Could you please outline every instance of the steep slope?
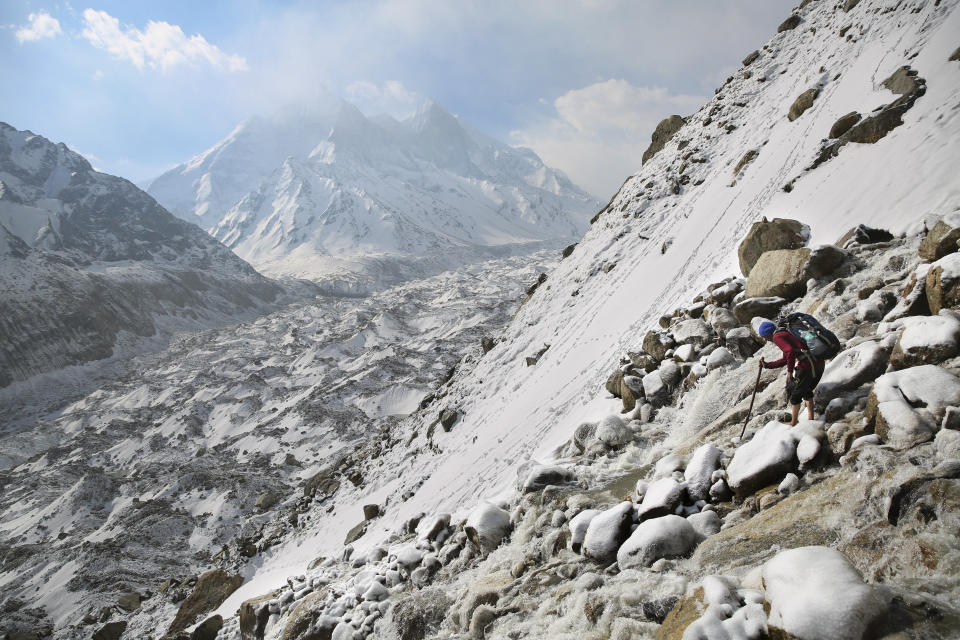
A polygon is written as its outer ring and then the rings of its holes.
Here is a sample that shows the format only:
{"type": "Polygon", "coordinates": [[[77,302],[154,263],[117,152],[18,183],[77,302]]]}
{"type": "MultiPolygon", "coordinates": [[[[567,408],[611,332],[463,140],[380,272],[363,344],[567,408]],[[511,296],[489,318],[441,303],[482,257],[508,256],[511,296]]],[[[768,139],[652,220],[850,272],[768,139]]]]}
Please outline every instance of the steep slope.
{"type": "Polygon", "coordinates": [[[94,171],[86,160],[62,145],[0,122],[0,279],[3,283],[0,370],[0,387],[45,371],[110,356],[122,332],[148,338],[162,329],[200,327],[250,313],[273,303],[282,290],[195,226],[171,216],[150,197],[125,180],[94,171]]]}
{"type": "Polygon", "coordinates": [[[429,103],[403,123],[384,116],[371,121],[345,101],[325,126],[285,120],[269,126],[264,119],[246,123],[210,151],[155,180],[149,191],[179,215],[209,222],[208,231],[264,272],[311,276],[353,291],[402,281],[487,257],[522,250],[543,241],[558,246],[583,232],[586,216],[595,211],[596,203],[560,173],[545,166],[530,150],[514,149],[470,129],[438,104],[429,103]],[[256,149],[264,126],[277,131],[263,152],[256,149]],[[243,179],[223,186],[234,165],[243,179]],[[287,155],[269,173],[265,170],[283,148],[287,155]],[[292,142],[287,132],[294,128],[303,133],[292,142]],[[309,151],[303,141],[314,141],[309,151]]]}

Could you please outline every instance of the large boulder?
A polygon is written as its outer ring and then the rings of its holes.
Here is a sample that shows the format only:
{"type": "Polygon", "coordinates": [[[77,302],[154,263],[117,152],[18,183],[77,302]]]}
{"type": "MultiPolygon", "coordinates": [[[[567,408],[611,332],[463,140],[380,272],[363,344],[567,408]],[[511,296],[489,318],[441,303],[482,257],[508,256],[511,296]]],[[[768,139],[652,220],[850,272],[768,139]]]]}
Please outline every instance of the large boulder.
{"type": "Polygon", "coordinates": [[[915,316],[896,321],[903,327],[890,358],[890,363],[896,370],[923,364],[938,364],[960,353],[960,321],[949,315],[938,316],[915,316]]]}
{"type": "Polygon", "coordinates": [[[768,623],[773,637],[779,637],[840,640],[861,640],[873,619],[886,611],[888,603],[876,588],[866,584],[857,570],[841,552],[825,546],[810,546],[781,551],[763,566],[761,572],[765,599],[769,606],[768,623]]]}
{"type": "Polygon", "coordinates": [[[679,323],[673,330],[674,341],[678,344],[692,344],[697,346],[701,346],[707,343],[711,339],[710,329],[706,322],[700,319],[691,319],[679,323]]]}
{"type": "Polygon", "coordinates": [[[584,555],[602,563],[615,559],[618,548],[630,535],[635,513],[633,502],[625,501],[617,504],[590,519],[584,538],[582,550],[584,555]]]}
{"type": "Polygon", "coordinates": [[[926,289],[927,299],[931,313],[935,315],[945,308],[955,308],[960,306],[960,253],[952,253],[938,260],[932,264],[926,278],[926,289]]]}
{"type": "Polygon", "coordinates": [[[661,407],[668,403],[670,399],[670,390],[667,384],[662,377],[660,370],[648,374],[642,379],[643,383],[644,395],[648,403],[655,407],[661,407]]]}
{"type": "Polygon", "coordinates": [[[779,218],[769,221],[765,218],[758,222],[754,223],[738,247],[738,255],[741,272],[748,277],[752,269],[763,253],[770,251],[784,249],[797,249],[805,246],[810,234],[809,228],[796,220],[779,218]]]}
{"type": "Polygon", "coordinates": [[[878,378],[869,395],[865,413],[875,432],[883,441],[898,449],[905,449],[932,439],[939,428],[948,406],[960,406],[960,380],[944,368],[934,365],[923,365],[889,373],[878,378]]]}
{"type": "Polygon", "coordinates": [[[755,353],[762,345],[754,335],[750,329],[746,327],[737,327],[737,328],[727,331],[724,342],[727,349],[733,354],[742,359],[746,359],[755,353]]]}
{"type": "Polygon", "coordinates": [[[733,312],[735,316],[740,324],[749,324],[753,318],[757,317],[768,318],[776,318],[780,310],[787,302],[785,298],[777,296],[771,297],[747,297],[738,302],[733,308],[733,312]]]}
{"type": "Polygon", "coordinates": [[[634,438],[632,433],[626,426],[621,418],[616,415],[607,415],[598,425],[595,436],[600,441],[609,447],[616,448],[622,447],[634,438]]]}
{"type": "Polygon", "coordinates": [[[816,278],[822,278],[831,274],[839,267],[840,267],[849,255],[846,251],[834,245],[827,244],[818,246],[812,249],[806,266],[806,270],[809,277],[816,278]]]}
{"type": "Polygon", "coordinates": [[[268,603],[277,597],[279,592],[275,591],[267,594],[246,600],[241,605],[239,611],[239,627],[241,640],[262,640],[269,616],[268,603]]]}
{"type": "Polygon", "coordinates": [[[686,121],[682,116],[676,115],[671,115],[659,123],[652,134],[651,139],[651,143],[642,155],[642,164],[644,164],[665,146],[669,141],[682,127],[686,121]]]}
{"type": "Polygon", "coordinates": [[[792,104],[788,112],[788,120],[792,122],[799,118],[802,114],[812,106],[820,91],[819,88],[812,88],[805,91],[798,96],[792,104]]]}
{"type": "Polygon", "coordinates": [[[464,529],[468,539],[475,545],[484,550],[492,550],[496,548],[511,529],[510,513],[491,503],[481,503],[467,518],[464,529]]]}
{"type": "Polygon", "coordinates": [[[542,465],[536,464],[528,469],[524,469],[521,477],[520,488],[522,492],[527,493],[540,490],[549,485],[562,485],[572,483],[576,481],[576,477],[574,473],[567,468],[556,465],[542,465]]]}
{"type": "Polygon", "coordinates": [[[766,486],[780,482],[786,474],[796,470],[797,466],[796,450],[798,435],[786,424],[774,421],[762,427],[750,441],[738,447],[727,469],[727,484],[740,497],[747,496],[766,486]]]}
{"type": "Polygon", "coordinates": [[[617,564],[620,570],[649,566],[661,558],[672,558],[685,555],[696,546],[698,535],[694,528],[685,518],[672,514],[642,522],[617,551],[617,564]]]}
{"type": "Polygon", "coordinates": [[[654,331],[648,331],[644,338],[642,345],[643,350],[659,362],[665,358],[666,351],[674,346],[674,340],[668,332],[654,331]]]}
{"type": "Polygon", "coordinates": [[[751,270],[747,282],[745,296],[749,298],[764,297],[778,297],[793,299],[802,296],[806,291],[806,283],[809,278],[807,264],[812,251],[806,247],[798,249],[783,249],[764,252],[751,270]]]}
{"type": "MultiPolygon", "coordinates": [[[[330,640],[336,623],[335,619],[323,616],[328,592],[325,588],[301,598],[288,617],[279,640],[330,640]]],[[[263,640],[262,630],[259,639],[263,640]]],[[[267,610],[264,614],[269,615],[267,610]]]]}
{"type": "Polygon", "coordinates": [[[827,364],[820,382],[815,392],[815,401],[818,406],[825,406],[829,401],[843,393],[857,388],[866,383],[874,380],[885,372],[889,359],[890,349],[875,341],[868,341],[843,351],[827,364]]]}
{"type": "Polygon", "coordinates": [[[182,603],[168,631],[169,634],[182,630],[193,624],[199,616],[214,610],[222,604],[243,582],[243,577],[239,575],[231,575],[221,569],[215,569],[205,573],[200,577],[191,593],[182,603]]]}
{"type": "Polygon", "coordinates": [[[618,368],[612,372],[605,383],[605,387],[608,392],[615,397],[621,397],[621,386],[624,375],[622,368],[618,368]]]}
{"type": "Polygon", "coordinates": [[[835,244],[839,247],[846,249],[853,245],[858,245],[873,244],[891,241],[894,237],[890,232],[883,229],[872,228],[861,224],[849,230],[842,236],[838,240],[835,244]]]}
{"type": "Polygon", "coordinates": [[[835,139],[839,138],[848,131],[852,127],[860,121],[862,117],[858,112],[854,111],[840,117],[832,126],[828,135],[829,139],[835,139]]]}
{"type": "Polygon", "coordinates": [[[708,320],[711,327],[718,336],[725,337],[727,332],[738,327],[739,323],[733,312],[725,308],[720,307],[710,311],[708,320]]]}
{"type": "Polygon", "coordinates": [[[671,477],[664,477],[653,482],[647,487],[643,500],[638,509],[639,520],[658,518],[672,513],[683,500],[686,487],[685,483],[679,483],[671,477]]]}
{"type": "Polygon", "coordinates": [[[931,261],[935,261],[957,251],[958,247],[957,243],[960,238],[960,228],[944,220],[940,220],[929,232],[921,243],[918,252],[920,257],[931,261]]]}

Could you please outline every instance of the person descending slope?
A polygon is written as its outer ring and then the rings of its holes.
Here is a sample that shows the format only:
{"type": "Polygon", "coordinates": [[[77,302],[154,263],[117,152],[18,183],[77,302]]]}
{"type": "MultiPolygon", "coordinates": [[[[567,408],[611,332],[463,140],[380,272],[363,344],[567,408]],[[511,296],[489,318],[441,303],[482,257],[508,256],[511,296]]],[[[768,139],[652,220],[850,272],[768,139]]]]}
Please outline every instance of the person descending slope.
{"type": "Polygon", "coordinates": [[[802,401],[806,401],[809,419],[814,420],[813,393],[822,376],[825,364],[824,360],[816,358],[801,340],[786,328],[779,328],[773,322],[765,321],[758,327],[758,334],[764,339],[777,345],[783,353],[783,357],[777,361],[766,362],[761,358],[759,367],[769,369],[778,368],[786,365],[788,373],[786,388],[792,411],[791,427],[797,424],[802,401]]]}

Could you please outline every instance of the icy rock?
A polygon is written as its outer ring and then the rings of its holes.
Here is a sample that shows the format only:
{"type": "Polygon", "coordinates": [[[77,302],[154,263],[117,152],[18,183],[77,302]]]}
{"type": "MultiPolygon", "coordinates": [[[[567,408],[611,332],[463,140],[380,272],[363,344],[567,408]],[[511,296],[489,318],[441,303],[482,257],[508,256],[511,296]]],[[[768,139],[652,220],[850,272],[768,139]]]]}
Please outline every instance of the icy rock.
{"type": "Polygon", "coordinates": [[[725,338],[728,332],[739,327],[737,319],[733,312],[724,308],[717,308],[710,312],[709,319],[710,327],[720,336],[725,338]]]}
{"type": "Polygon", "coordinates": [[[334,628],[330,636],[330,640],[354,640],[355,630],[353,626],[345,621],[340,621],[334,628]]]}
{"type": "Polygon", "coordinates": [[[451,514],[440,514],[435,516],[422,518],[416,528],[417,539],[421,541],[434,541],[446,530],[450,522],[451,514]]]}
{"type": "Polygon", "coordinates": [[[788,473],[778,487],[777,492],[781,494],[787,494],[795,492],[799,488],[800,484],[798,476],[792,473],[788,473]]]}
{"type": "Polygon", "coordinates": [[[890,357],[890,364],[896,369],[925,364],[934,364],[942,362],[956,355],[960,349],[960,321],[948,315],[933,316],[908,317],[897,322],[903,329],[890,357]]]}
{"type": "Polygon", "coordinates": [[[584,538],[582,549],[585,556],[600,562],[612,560],[616,556],[617,550],[624,540],[629,536],[635,513],[633,503],[624,501],[596,515],[590,519],[584,538]]]}
{"type": "Polygon", "coordinates": [[[751,440],[737,448],[733,458],[727,468],[729,486],[740,497],[746,496],[765,486],[779,481],[788,473],[794,470],[796,465],[796,437],[788,425],[775,421],[762,427],[751,440]]]}
{"type": "Polygon", "coordinates": [[[648,488],[649,484],[646,480],[641,479],[635,484],[634,495],[637,502],[642,502],[644,496],[648,488]]]}
{"type": "Polygon", "coordinates": [[[591,422],[583,422],[574,431],[572,442],[582,454],[590,444],[595,441],[596,432],[598,424],[591,422]]]}
{"type": "Polygon", "coordinates": [[[682,345],[691,344],[699,346],[707,343],[710,339],[710,329],[706,322],[700,319],[691,319],[679,323],[673,330],[673,336],[676,343],[682,345]]]}
{"type": "Polygon", "coordinates": [[[703,599],[707,605],[701,616],[691,623],[683,633],[682,640],[759,640],[767,637],[766,615],[763,606],[763,594],[749,589],[735,589],[726,578],[718,576],[707,576],[702,583],[703,599]]]}
{"type": "Polygon", "coordinates": [[[674,358],[682,362],[690,362],[696,359],[697,355],[696,347],[692,344],[684,344],[675,351],[674,358]]]}
{"type": "Polygon", "coordinates": [[[580,553],[586,533],[590,523],[593,518],[602,512],[596,509],[586,509],[573,517],[569,523],[569,528],[571,532],[571,549],[576,553],[580,553]]]}
{"type": "Polygon", "coordinates": [[[885,442],[899,449],[904,449],[933,438],[946,411],[946,407],[960,405],[960,380],[944,368],[934,365],[923,365],[885,374],[877,380],[867,402],[866,417],[874,423],[875,433],[885,442]]]}
{"type": "Polygon", "coordinates": [[[638,515],[641,520],[654,518],[673,513],[682,500],[686,487],[685,483],[680,483],[671,477],[657,480],[650,484],[645,493],[643,501],[638,509],[638,515]]]}
{"type": "Polygon", "coordinates": [[[368,589],[363,592],[362,596],[364,600],[375,601],[380,601],[386,599],[389,595],[388,589],[381,583],[376,581],[371,583],[368,589]]]}
{"type": "Polygon", "coordinates": [[[574,473],[567,468],[555,465],[534,465],[524,474],[521,484],[522,492],[527,493],[540,490],[549,485],[560,485],[569,484],[576,481],[574,473]]]}
{"type": "Polygon", "coordinates": [[[711,478],[719,466],[721,451],[712,444],[705,444],[695,450],[684,472],[684,476],[687,486],[687,492],[691,500],[706,500],[709,496],[709,491],[712,483],[711,478]]]}
{"type": "Polygon", "coordinates": [[[669,389],[662,377],[659,369],[644,376],[643,383],[644,395],[650,405],[657,407],[662,406],[668,403],[670,394],[669,389]]]}
{"type": "Polygon", "coordinates": [[[725,479],[721,478],[712,484],[709,491],[710,497],[713,502],[723,502],[728,500],[732,497],[732,493],[725,479]]]}
{"type": "Polygon", "coordinates": [[[941,459],[945,459],[960,458],[960,431],[948,429],[943,429],[937,433],[934,441],[937,451],[941,459]]]}
{"type": "Polygon", "coordinates": [[[820,450],[820,441],[815,437],[808,435],[803,435],[798,443],[796,453],[801,466],[808,464],[815,459],[820,450]]]}
{"type": "Polygon", "coordinates": [[[733,364],[736,362],[736,358],[730,350],[725,347],[720,347],[713,351],[708,358],[706,367],[710,371],[717,369],[721,367],[733,364]]]}
{"type": "Polygon", "coordinates": [[[722,524],[720,517],[715,511],[710,510],[706,510],[691,515],[686,518],[701,540],[719,532],[722,524]]]}
{"type": "Polygon", "coordinates": [[[625,425],[623,420],[618,415],[609,415],[600,422],[597,428],[596,435],[597,439],[610,447],[617,448],[621,447],[633,439],[633,434],[625,425]]]}
{"type": "Polygon", "coordinates": [[[402,583],[403,580],[400,572],[392,569],[387,570],[385,575],[386,581],[386,585],[389,587],[394,587],[402,583]]]}
{"type": "Polygon", "coordinates": [[[873,380],[884,373],[888,363],[890,351],[875,341],[869,341],[843,351],[826,366],[820,382],[815,392],[815,399],[821,406],[843,392],[855,389],[865,383],[873,380]]]}
{"type": "Polygon", "coordinates": [[[890,309],[894,306],[895,300],[891,292],[883,290],[874,291],[867,299],[858,302],[856,306],[856,317],[859,322],[877,322],[881,321],[890,309]]]}
{"type": "Polygon", "coordinates": [[[887,604],[874,588],[864,583],[859,573],[841,552],[827,547],[814,546],[798,548],[780,552],[763,566],[762,573],[765,597],[770,606],[768,624],[795,637],[813,640],[860,640],[872,620],[887,608],[887,604]]]}
{"type": "Polygon", "coordinates": [[[393,555],[398,565],[410,571],[415,567],[420,564],[424,556],[423,552],[412,545],[404,545],[394,550],[393,555]]]}
{"type": "Polygon", "coordinates": [[[622,570],[639,567],[648,567],[654,562],[662,558],[672,558],[684,555],[694,548],[698,539],[696,530],[687,519],[674,515],[667,515],[642,522],[617,551],[617,565],[622,570]]]}
{"type": "Polygon", "coordinates": [[[675,471],[683,471],[687,463],[687,458],[681,454],[671,453],[659,459],[655,465],[654,470],[653,479],[656,480],[662,478],[671,476],[675,471]]]}
{"type": "Polygon", "coordinates": [[[467,518],[464,530],[471,542],[478,547],[485,550],[495,549],[510,530],[511,526],[509,513],[497,506],[489,503],[481,503],[467,518]]]}

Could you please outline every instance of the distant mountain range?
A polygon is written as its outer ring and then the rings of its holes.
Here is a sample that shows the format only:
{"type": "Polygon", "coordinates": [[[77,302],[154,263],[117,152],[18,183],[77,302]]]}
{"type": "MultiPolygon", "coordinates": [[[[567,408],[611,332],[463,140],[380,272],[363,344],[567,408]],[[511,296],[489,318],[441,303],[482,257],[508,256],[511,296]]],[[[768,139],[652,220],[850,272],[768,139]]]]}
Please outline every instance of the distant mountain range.
{"type": "Polygon", "coordinates": [[[37,374],[111,356],[121,334],[145,338],[172,331],[221,325],[273,307],[283,290],[196,226],[175,217],[158,205],[155,200],[126,180],[95,171],[82,156],[29,131],[21,131],[0,122],[0,388],[37,374]]]}
{"type": "Polygon", "coordinates": [[[416,114],[401,122],[388,116],[368,118],[349,102],[330,99],[309,114],[289,113],[269,119],[258,117],[247,120],[213,148],[160,176],[150,184],[147,191],[174,214],[197,223],[264,273],[308,276],[350,290],[363,290],[450,268],[492,255],[531,250],[531,244],[558,244],[580,236],[600,204],[560,172],[545,165],[531,150],[510,147],[469,127],[437,103],[427,102],[416,114]]]}

